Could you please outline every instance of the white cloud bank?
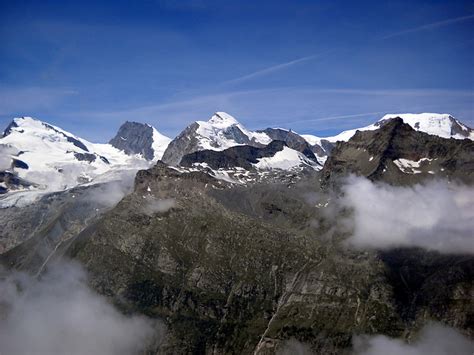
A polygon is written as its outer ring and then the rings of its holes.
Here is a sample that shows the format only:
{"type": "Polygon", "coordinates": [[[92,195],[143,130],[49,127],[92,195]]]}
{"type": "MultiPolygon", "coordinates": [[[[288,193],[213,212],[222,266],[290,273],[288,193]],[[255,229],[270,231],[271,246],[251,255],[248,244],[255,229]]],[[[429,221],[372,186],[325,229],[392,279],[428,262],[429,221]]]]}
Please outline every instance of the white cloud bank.
{"type": "Polygon", "coordinates": [[[418,247],[445,253],[464,253],[474,254],[474,188],[453,183],[438,181],[421,184],[410,187],[396,187],[384,184],[374,183],[364,178],[351,176],[343,188],[344,195],[339,201],[343,206],[352,209],[352,216],[347,221],[354,231],[348,242],[355,247],[383,249],[398,247],[418,247]]]}
{"type": "MultiPolygon", "coordinates": [[[[353,348],[350,353],[353,355],[472,355],[474,351],[474,342],[464,335],[455,329],[442,324],[432,322],[424,326],[411,343],[408,343],[401,339],[392,338],[382,335],[366,336],[368,335],[359,335],[352,337],[353,348]]],[[[283,347],[276,353],[279,355],[312,355],[318,354],[311,350],[310,345],[298,341],[294,339],[290,339],[284,342],[283,347]]]]}
{"type": "Polygon", "coordinates": [[[314,353],[311,349],[309,345],[296,340],[297,339],[290,339],[286,341],[285,341],[282,348],[281,349],[277,351],[277,355],[313,355],[314,353]]]}
{"type": "Polygon", "coordinates": [[[112,355],[128,355],[137,354],[152,341],[156,341],[163,333],[161,324],[140,316],[125,316],[108,303],[106,299],[93,292],[86,284],[86,274],[78,264],[64,262],[55,266],[39,280],[20,273],[11,274],[0,283],[0,307],[2,314],[0,321],[0,354],[19,355],[31,354],[40,355],[80,355],[89,354],[112,355]]]}
{"type": "Polygon", "coordinates": [[[412,344],[408,344],[400,339],[394,339],[381,335],[371,337],[361,336],[354,337],[353,342],[355,355],[456,355],[472,355],[474,351],[474,342],[454,329],[437,323],[432,323],[423,328],[417,338],[412,344]]]}

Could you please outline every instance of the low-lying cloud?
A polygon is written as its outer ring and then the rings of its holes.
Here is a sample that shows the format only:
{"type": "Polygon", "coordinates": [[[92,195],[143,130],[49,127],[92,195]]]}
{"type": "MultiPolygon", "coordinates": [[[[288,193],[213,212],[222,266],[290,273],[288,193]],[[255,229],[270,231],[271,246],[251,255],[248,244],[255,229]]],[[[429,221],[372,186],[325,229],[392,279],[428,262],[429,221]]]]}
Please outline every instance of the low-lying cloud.
{"type": "Polygon", "coordinates": [[[415,185],[410,187],[397,187],[379,183],[374,183],[364,178],[351,176],[343,188],[343,197],[339,198],[338,203],[352,211],[350,218],[345,220],[352,231],[352,235],[348,241],[351,245],[362,248],[370,248],[383,249],[399,247],[418,247],[445,253],[474,253],[474,188],[444,181],[438,181],[415,185]]]}
{"type": "Polygon", "coordinates": [[[80,265],[70,262],[62,262],[54,267],[39,279],[20,273],[11,274],[0,283],[0,350],[0,354],[77,355],[91,354],[112,355],[126,355],[137,354],[150,344],[159,340],[163,333],[161,324],[141,316],[125,316],[117,310],[103,297],[93,292],[86,284],[86,274],[80,265]]]}
{"type": "Polygon", "coordinates": [[[135,170],[125,170],[118,173],[116,178],[114,180],[99,184],[84,196],[91,202],[93,202],[103,207],[110,208],[115,206],[125,196],[130,193],[133,189],[136,172],[135,170]]]}
{"type": "Polygon", "coordinates": [[[400,339],[394,339],[381,335],[369,337],[365,336],[357,336],[353,338],[354,352],[355,355],[378,355],[382,354],[387,355],[471,355],[474,351],[474,342],[454,329],[437,323],[431,323],[423,328],[413,343],[409,344],[400,339]]]}
{"type": "Polygon", "coordinates": [[[171,198],[165,199],[158,199],[151,197],[150,197],[146,199],[146,200],[143,207],[143,212],[148,215],[152,215],[156,213],[163,213],[169,210],[174,207],[176,203],[175,199],[171,198]]]}
{"type": "Polygon", "coordinates": [[[290,339],[286,341],[283,344],[282,348],[277,351],[277,355],[313,355],[314,353],[311,349],[309,345],[301,342],[295,339],[290,339]]]}
{"type": "MultiPolygon", "coordinates": [[[[439,323],[430,322],[426,325],[415,335],[410,343],[398,338],[391,338],[384,335],[358,335],[353,337],[352,342],[352,351],[348,352],[353,355],[455,355],[472,355],[474,348],[474,342],[466,336],[455,329],[439,323]]],[[[303,343],[294,339],[289,339],[283,343],[281,348],[277,352],[278,355],[313,355],[319,353],[312,350],[310,344],[303,343]]]]}
{"type": "Polygon", "coordinates": [[[13,146],[2,144],[0,144],[0,171],[10,169],[12,164],[12,156],[15,156],[19,153],[18,149],[14,148],[13,146]]]}

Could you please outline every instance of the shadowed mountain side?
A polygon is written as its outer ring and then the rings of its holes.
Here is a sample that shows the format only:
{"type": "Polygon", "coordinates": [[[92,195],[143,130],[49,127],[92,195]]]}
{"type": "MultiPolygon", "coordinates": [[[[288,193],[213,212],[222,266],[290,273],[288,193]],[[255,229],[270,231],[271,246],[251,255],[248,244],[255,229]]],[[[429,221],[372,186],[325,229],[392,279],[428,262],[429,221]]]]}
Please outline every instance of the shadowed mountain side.
{"type": "Polygon", "coordinates": [[[352,173],[358,175],[364,176],[374,181],[381,181],[396,185],[408,185],[434,178],[445,178],[455,180],[470,184],[474,183],[474,142],[469,139],[447,139],[416,131],[399,119],[392,119],[383,125],[380,129],[372,131],[359,131],[347,142],[338,142],[324,166],[322,173],[322,180],[324,185],[332,185],[340,178],[352,173]]]}
{"type": "Polygon", "coordinates": [[[310,185],[316,194],[321,192],[313,180],[285,186],[257,184],[249,188],[235,187],[201,172],[181,173],[159,162],[154,168],[137,173],[134,193],[126,197],[97,224],[97,229],[75,242],[68,253],[88,266],[93,286],[100,292],[113,298],[124,307],[135,309],[148,315],[165,319],[169,330],[167,344],[162,350],[199,353],[226,352],[273,354],[281,347],[285,339],[294,338],[307,343],[318,353],[337,354],[351,346],[352,335],[360,333],[398,336],[416,329],[428,319],[435,319],[470,332],[468,301],[469,287],[466,282],[472,275],[472,258],[451,259],[466,260],[465,272],[456,278],[448,276],[459,270],[459,262],[429,262],[430,273],[418,273],[424,268],[423,251],[417,251],[420,257],[411,259],[404,266],[404,277],[413,277],[420,288],[433,293],[413,309],[419,291],[404,293],[396,274],[397,267],[388,254],[380,255],[376,252],[351,251],[340,245],[345,233],[337,232],[327,239],[332,224],[313,203],[304,198],[310,185]],[[148,202],[174,200],[170,207],[151,214],[144,210],[148,202]],[[444,281],[454,286],[448,290],[435,287],[444,281]],[[447,307],[437,309],[440,299],[447,307]]]}

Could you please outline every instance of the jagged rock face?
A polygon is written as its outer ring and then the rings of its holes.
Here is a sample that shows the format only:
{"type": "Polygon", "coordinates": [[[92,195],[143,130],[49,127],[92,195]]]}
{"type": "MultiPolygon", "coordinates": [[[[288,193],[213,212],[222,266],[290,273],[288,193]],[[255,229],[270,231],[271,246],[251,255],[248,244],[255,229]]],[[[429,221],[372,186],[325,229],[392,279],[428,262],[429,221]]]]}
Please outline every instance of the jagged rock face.
{"type": "Polygon", "coordinates": [[[460,135],[465,137],[468,138],[472,137],[474,131],[473,129],[462,124],[457,120],[451,116],[450,115],[451,129],[451,135],[460,135]]]}
{"type": "Polygon", "coordinates": [[[308,158],[316,161],[316,158],[312,149],[312,148],[304,138],[294,132],[281,129],[268,128],[261,131],[258,131],[266,134],[273,140],[284,141],[289,148],[293,149],[302,153],[308,158]]]}
{"type": "Polygon", "coordinates": [[[200,146],[200,142],[194,133],[198,128],[199,126],[196,122],[190,125],[183,131],[174,139],[170,143],[163,155],[162,160],[166,163],[172,165],[178,165],[184,155],[197,151],[200,146]]]}
{"type": "Polygon", "coordinates": [[[330,155],[335,144],[325,139],[321,139],[321,145],[315,145],[312,147],[313,151],[319,155],[320,156],[326,156],[330,155]]]}
{"type": "Polygon", "coordinates": [[[190,167],[196,163],[206,163],[211,169],[225,169],[239,167],[249,170],[255,169],[252,164],[257,163],[259,158],[274,156],[277,152],[282,150],[286,146],[285,142],[276,140],[271,142],[270,144],[262,148],[260,148],[244,145],[246,146],[238,146],[229,148],[223,151],[214,151],[210,150],[198,151],[184,156],[180,163],[181,166],[190,167]]]}
{"type": "Polygon", "coordinates": [[[5,129],[2,134],[2,137],[0,138],[3,138],[7,136],[11,133],[14,128],[18,128],[18,124],[13,120],[13,121],[9,123],[9,124],[5,129]]]}
{"type": "MultiPolygon", "coordinates": [[[[338,242],[345,236],[336,235],[330,243],[323,236],[331,226],[316,207],[305,200],[306,193],[318,192],[317,177],[295,184],[257,184],[250,187],[233,186],[201,172],[181,173],[158,162],[154,168],[137,173],[135,191],[123,200],[98,223],[77,238],[67,253],[85,264],[91,275],[92,286],[102,293],[113,298],[126,309],[133,309],[165,320],[168,327],[168,338],[161,351],[179,353],[209,353],[275,354],[285,339],[296,338],[309,344],[316,353],[338,354],[350,348],[352,334],[380,333],[392,336],[399,336],[428,319],[439,320],[471,332],[468,307],[473,258],[454,258],[436,264],[437,253],[425,258],[414,257],[403,265],[403,278],[408,278],[413,292],[401,291],[397,269],[399,260],[388,254],[381,256],[374,252],[359,252],[346,249],[338,242]],[[172,199],[167,209],[160,208],[150,211],[149,206],[172,199]],[[429,291],[431,295],[413,309],[416,297],[429,291]],[[447,280],[451,288],[435,287],[447,280]],[[426,264],[429,272],[417,274],[426,264]],[[450,277],[461,268],[463,272],[454,278],[450,277]],[[448,306],[436,308],[440,301],[448,306]]],[[[413,251],[415,255],[425,255],[423,251],[413,251]]]]}
{"type": "Polygon", "coordinates": [[[154,151],[152,147],[153,143],[153,128],[149,125],[136,122],[127,122],[120,127],[116,136],[108,142],[108,143],[129,155],[140,154],[147,160],[153,160],[154,156],[154,151]]]}
{"type": "Polygon", "coordinates": [[[359,131],[347,142],[338,142],[333,150],[322,171],[322,178],[325,184],[332,184],[340,178],[352,173],[364,176],[372,180],[378,180],[397,185],[406,185],[416,183],[431,178],[439,178],[456,179],[469,184],[474,183],[474,142],[469,139],[447,139],[416,131],[400,119],[389,119],[380,129],[372,131],[359,131]]]}

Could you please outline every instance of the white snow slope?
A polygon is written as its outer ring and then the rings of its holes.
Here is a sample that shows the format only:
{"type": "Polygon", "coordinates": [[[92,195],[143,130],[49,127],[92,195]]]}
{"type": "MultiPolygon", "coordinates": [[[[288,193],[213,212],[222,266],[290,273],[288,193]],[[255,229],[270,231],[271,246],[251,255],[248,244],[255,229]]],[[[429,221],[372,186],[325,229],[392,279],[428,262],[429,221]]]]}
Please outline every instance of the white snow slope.
{"type": "MultiPolygon", "coordinates": [[[[9,150],[11,159],[17,159],[27,164],[29,169],[15,167],[7,169],[20,177],[38,185],[38,188],[31,188],[24,192],[37,192],[27,200],[32,200],[47,192],[59,191],[71,188],[81,184],[100,182],[116,179],[118,175],[114,172],[142,169],[147,167],[151,164],[140,156],[130,156],[108,144],[95,144],[87,141],[59,128],[29,117],[14,118],[14,124],[7,135],[0,139],[0,145],[16,148],[9,150]],[[93,158],[93,161],[79,160],[76,155],[93,158]]],[[[2,199],[2,206],[6,204],[10,193],[2,199]]],[[[11,194],[18,194],[22,191],[16,191],[11,194]]]]}
{"type": "Polygon", "coordinates": [[[410,113],[406,113],[404,114],[388,114],[384,116],[376,123],[360,128],[344,131],[337,135],[330,137],[319,137],[312,135],[302,135],[311,145],[320,144],[322,139],[334,143],[338,141],[347,141],[355,134],[357,130],[363,131],[370,130],[375,130],[380,128],[380,123],[386,120],[398,117],[402,118],[402,120],[416,130],[445,138],[464,139],[468,138],[474,141],[474,133],[471,132],[465,135],[453,132],[452,128],[456,125],[467,132],[470,129],[449,114],[427,113],[414,114],[410,113]]]}
{"type": "Polygon", "coordinates": [[[253,165],[258,169],[269,170],[279,169],[282,170],[291,170],[299,168],[303,166],[311,167],[316,170],[319,170],[321,167],[307,158],[301,153],[288,147],[284,147],[283,150],[276,152],[275,156],[269,157],[264,157],[259,159],[257,163],[253,165]]]}
{"type": "Polygon", "coordinates": [[[152,148],[154,151],[154,156],[153,161],[155,162],[161,159],[165,151],[172,139],[162,134],[157,130],[154,127],[150,126],[153,130],[153,139],[152,148]]]}
{"type": "Polygon", "coordinates": [[[232,116],[224,112],[217,112],[207,121],[196,121],[199,127],[196,131],[198,141],[202,150],[218,150],[216,151],[224,150],[237,145],[244,145],[244,143],[240,143],[228,135],[228,132],[234,127],[238,128],[250,141],[254,141],[265,145],[271,142],[271,139],[264,133],[253,132],[247,129],[232,116]]]}

